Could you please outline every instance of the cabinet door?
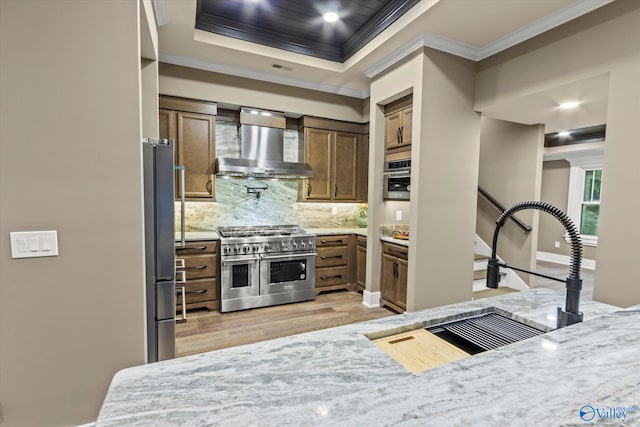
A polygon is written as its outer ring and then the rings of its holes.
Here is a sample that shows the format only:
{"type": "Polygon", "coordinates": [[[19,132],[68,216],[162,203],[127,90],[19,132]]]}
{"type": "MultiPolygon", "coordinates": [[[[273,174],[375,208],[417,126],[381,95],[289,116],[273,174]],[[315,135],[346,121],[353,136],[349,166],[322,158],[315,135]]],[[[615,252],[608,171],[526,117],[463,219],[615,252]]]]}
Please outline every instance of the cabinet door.
{"type": "Polygon", "coordinates": [[[397,258],[383,253],[382,256],[381,275],[380,290],[382,299],[395,303],[395,284],[396,280],[395,273],[395,268],[394,266],[397,258]]]}
{"type": "Polygon", "coordinates": [[[359,286],[365,287],[366,283],[366,246],[358,245],[356,249],[356,263],[357,277],[356,281],[359,286]]]}
{"type": "MultiPolygon", "coordinates": [[[[175,111],[160,109],[159,112],[159,139],[174,139],[174,164],[177,160],[177,114],[175,111]]],[[[175,189],[174,193],[177,200],[179,197],[179,175],[176,171],[176,175],[174,180],[175,184],[175,189]]]]}
{"type": "Polygon", "coordinates": [[[412,106],[402,110],[401,138],[401,140],[398,146],[405,147],[411,145],[412,137],[412,106]]]}
{"type": "Polygon", "coordinates": [[[400,111],[390,114],[385,117],[385,148],[390,149],[397,148],[400,144],[400,133],[402,125],[402,113],[403,112],[400,111]]]}
{"type": "Polygon", "coordinates": [[[332,195],[331,175],[332,169],[332,146],[334,132],[320,129],[308,128],[304,131],[305,139],[305,161],[309,163],[314,172],[314,176],[305,180],[306,188],[304,192],[304,200],[330,200],[332,195]]]}
{"type": "Polygon", "coordinates": [[[358,199],[358,152],[359,138],[356,134],[337,132],[335,135],[334,165],[333,170],[333,200],[350,200],[354,201],[358,199]]]}
{"type": "Polygon", "coordinates": [[[177,164],[185,167],[185,197],[194,200],[209,200],[214,199],[213,165],[215,154],[214,138],[215,132],[215,124],[213,116],[192,113],[178,112],[178,121],[177,164]]]}
{"type": "Polygon", "coordinates": [[[369,148],[369,133],[360,138],[360,149],[358,155],[358,180],[359,192],[358,199],[366,202],[368,199],[368,178],[369,148]]]}
{"type": "Polygon", "coordinates": [[[395,294],[395,303],[402,308],[406,310],[407,290],[408,261],[401,259],[397,258],[397,272],[395,294]]]}

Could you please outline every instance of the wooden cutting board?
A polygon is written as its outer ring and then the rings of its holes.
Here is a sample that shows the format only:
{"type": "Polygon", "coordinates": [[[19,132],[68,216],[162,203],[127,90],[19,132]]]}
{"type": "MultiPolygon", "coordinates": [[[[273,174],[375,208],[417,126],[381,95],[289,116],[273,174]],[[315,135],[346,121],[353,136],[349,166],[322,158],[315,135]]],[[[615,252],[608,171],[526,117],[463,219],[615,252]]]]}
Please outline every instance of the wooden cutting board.
{"type": "Polygon", "coordinates": [[[417,374],[436,367],[470,356],[469,354],[431,333],[423,329],[411,331],[374,340],[373,343],[392,357],[413,374],[417,374]]]}

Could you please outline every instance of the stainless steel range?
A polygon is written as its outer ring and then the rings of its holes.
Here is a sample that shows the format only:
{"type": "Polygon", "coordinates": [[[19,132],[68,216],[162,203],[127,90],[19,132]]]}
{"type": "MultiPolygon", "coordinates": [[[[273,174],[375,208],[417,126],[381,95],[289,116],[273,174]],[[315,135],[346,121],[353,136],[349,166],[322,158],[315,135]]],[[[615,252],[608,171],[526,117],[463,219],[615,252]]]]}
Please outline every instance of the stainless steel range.
{"type": "Polygon", "coordinates": [[[305,231],[296,225],[281,225],[279,226],[247,226],[219,227],[221,254],[221,312],[226,312],[315,299],[316,236],[305,231]]]}

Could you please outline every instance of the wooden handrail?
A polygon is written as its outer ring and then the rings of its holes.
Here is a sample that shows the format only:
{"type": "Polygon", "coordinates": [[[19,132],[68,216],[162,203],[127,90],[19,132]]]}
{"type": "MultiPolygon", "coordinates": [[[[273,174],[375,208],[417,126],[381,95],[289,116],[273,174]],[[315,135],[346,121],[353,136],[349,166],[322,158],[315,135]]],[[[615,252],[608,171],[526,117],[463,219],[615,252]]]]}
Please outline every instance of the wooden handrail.
{"type": "MultiPolygon", "coordinates": [[[[506,207],[505,207],[485,190],[482,187],[478,186],[478,192],[495,207],[502,213],[506,211],[506,207]]],[[[527,233],[531,231],[532,227],[524,223],[520,220],[514,216],[512,216],[508,219],[512,221],[524,232],[527,233]]]]}

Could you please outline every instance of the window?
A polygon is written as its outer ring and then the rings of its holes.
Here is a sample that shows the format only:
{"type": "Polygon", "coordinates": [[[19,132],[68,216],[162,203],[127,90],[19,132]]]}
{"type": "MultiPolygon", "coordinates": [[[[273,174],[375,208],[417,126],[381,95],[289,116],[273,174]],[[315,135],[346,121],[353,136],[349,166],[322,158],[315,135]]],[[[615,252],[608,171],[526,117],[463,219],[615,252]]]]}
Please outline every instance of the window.
{"type": "MultiPolygon", "coordinates": [[[[601,197],[601,192],[603,177],[603,167],[601,158],[599,159],[590,158],[590,159],[583,158],[576,161],[576,159],[571,159],[570,177],[568,203],[567,214],[573,221],[581,235],[582,243],[587,246],[597,246],[601,197]]],[[[565,235],[565,239],[569,244],[568,236],[565,235]]]]}
{"type": "Polygon", "coordinates": [[[583,197],[581,205],[580,232],[582,235],[597,236],[598,232],[598,224],[600,205],[600,198],[602,178],[602,169],[584,169],[585,176],[583,184],[583,197]]]}

